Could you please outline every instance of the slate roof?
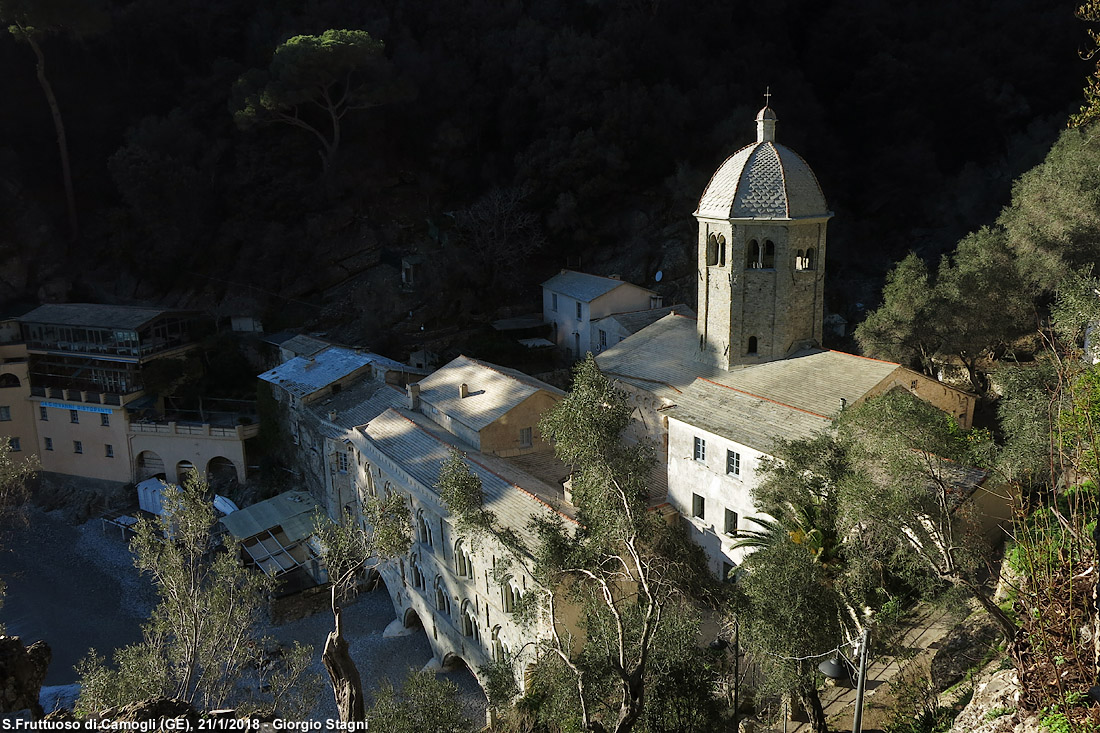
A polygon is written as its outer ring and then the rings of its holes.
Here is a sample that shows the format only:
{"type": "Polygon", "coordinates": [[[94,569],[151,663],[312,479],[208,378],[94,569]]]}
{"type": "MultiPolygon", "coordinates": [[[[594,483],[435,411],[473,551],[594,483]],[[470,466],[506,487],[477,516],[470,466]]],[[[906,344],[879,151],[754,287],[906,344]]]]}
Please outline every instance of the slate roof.
{"type": "Polygon", "coordinates": [[[560,496],[561,492],[498,459],[478,453],[474,449],[441,430],[425,417],[417,413],[391,408],[360,429],[374,448],[398,465],[415,481],[434,495],[442,463],[449,457],[452,447],[468,453],[465,461],[470,470],[481,479],[485,508],[494,512],[502,525],[514,529],[529,547],[534,547],[537,539],[527,526],[532,516],[541,514],[549,516],[555,509],[538,496],[560,496]]]}
{"type": "Polygon", "coordinates": [[[291,394],[300,398],[310,395],[366,366],[371,364],[373,355],[369,353],[360,353],[341,347],[330,347],[309,357],[297,356],[259,375],[260,379],[281,387],[291,394]]]}
{"type": "Polygon", "coordinates": [[[697,315],[694,310],[683,303],[659,308],[634,311],[613,314],[595,320],[594,323],[610,319],[614,319],[620,326],[630,334],[634,334],[667,315],[674,312],[678,314],[693,318],[697,315]]]}
{"type": "Polygon", "coordinates": [[[749,394],[715,382],[699,379],[680,393],[675,405],[666,411],[668,416],[766,453],[772,453],[777,438],[790,439],[807,438],[831,426],[831,417],[815,414],[749,394]]]}
{"type": "Polygon", "coordinates": [[[797,408],[831,417],[840,410],[843,398],[850,406],[902,367],[897,364],[875,360],[835,351],[809,350],[787,359],[726,370],[692,358],[699,351],[695,319],[671,314],[599,354],[595,359],[604,373],[645,389],[670,402],[677,403],[684,391],[700,377],[797,408]]]}
{"type": "Polygon", "coordinates": [[[653,293],[647,289],[616,279],[568,270],[563,270],[557,275],[542,283],[542,287],[554,292],[562,294],[582,302],[590,302],[619,287],[629,285],[653,293]]]}
{"type": "Polygon", "coordinates": [[[177,310],[115,305],[67,303],[42,305],[17,318],[21,323],[37,323],[69,326],[134,330],[159,317],[167,315],[197,316],[197,312],[177,310]]]}
{"type": "MultiPolygon", "coordinates": [[[[345,432],[352,429],[366,424],[390,407],[403,405],[405,401],[405,393],[400,389],[379,380],[368,380],[364,379],[343,390],[332,397],[315,402],[310,405],[311,411],[318,419],[335,424],[345,432]],[[335,420],[328,420],[331,412],[336,412],[335,420]]],[[[331,430],[333,437],[337,437],[343,433],[331,430]]]]}
{"type": "Polygon", "coordinates": [[[770,141],[752,143],[738,150],[721,165],[708,183],[700,200],[696,215],[715,218],[784,219],[831,216],[823,193],[814,173],[806,162],[790,148],[770,141]]]}
{"type": "Polygon", "coordinates": [[[491,424],[532,395],[541,390],[560,395],[565,394],[555,387],[515,370],[487,364],[465,356],[460,356],[419,382],[421,399],[462,424],[478,431],[491,424]],[[469,390],[467,398],[460,398],[460,384],[466,384],[469,390]]]}
{"type": "Polygon", "coordinates": [[[310,356],[318,353],[332,345],[323,340],[303,334],[299,334],[288,339],[279,344],[280,348],[291,352],[298,356],[310,356]]]}

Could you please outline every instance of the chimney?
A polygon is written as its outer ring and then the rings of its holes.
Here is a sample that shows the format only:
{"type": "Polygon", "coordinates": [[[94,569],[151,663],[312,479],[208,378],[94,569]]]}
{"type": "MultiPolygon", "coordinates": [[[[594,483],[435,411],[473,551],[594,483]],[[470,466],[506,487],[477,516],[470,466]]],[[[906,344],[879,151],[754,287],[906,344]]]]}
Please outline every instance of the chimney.
{"type": "Polygon", "coordinates": [[[459,394],[460,398],[465,398],[469,396],[469,389],[467,383],[461,383],[459,390],[459,394]]]}
{"type": "Polygon", "coordinates": [[[842,411],[846,409],[847,407],[847,399],[842,397],[840,401],[841,403],[841,409],[842,411]]]}
{"type": "Polygon", "coordinates": [[[414,411],[418,411],[420,407],[420,385],[417,383],[409,383],[407,386],[408,409],[414,411]]]}
{"type": "Polygon", "coordinates": [[[339,413],[335,410],[331,410],[328,414],[328,418],[329,422],[335,422],[339,413]]]}

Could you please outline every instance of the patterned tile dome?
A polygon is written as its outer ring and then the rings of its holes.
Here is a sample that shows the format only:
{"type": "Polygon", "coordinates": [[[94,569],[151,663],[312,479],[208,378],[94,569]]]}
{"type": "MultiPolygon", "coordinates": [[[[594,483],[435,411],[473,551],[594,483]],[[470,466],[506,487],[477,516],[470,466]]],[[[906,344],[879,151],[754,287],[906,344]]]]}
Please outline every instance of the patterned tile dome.
{"type": "Polygon", "coordinates": [[[757,114],[758,141],[735,152],[724,162],[710,180],[700,200],[696,215],[723,219],[732,218],[786,219],[831,216],[819,183],[807,163],[795,151],[774,142],[775,115],[769,106],[757,114]]]}

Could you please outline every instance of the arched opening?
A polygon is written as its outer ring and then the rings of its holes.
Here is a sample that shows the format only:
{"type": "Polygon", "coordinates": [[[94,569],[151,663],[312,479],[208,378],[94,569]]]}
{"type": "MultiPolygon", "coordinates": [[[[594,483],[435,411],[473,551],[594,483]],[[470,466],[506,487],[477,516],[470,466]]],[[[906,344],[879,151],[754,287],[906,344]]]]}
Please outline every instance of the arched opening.
{"type": "Polygon", "coordinates": [[[423,629],[423,624],[417,612],[414,609],[410,608],[405,611],[403,622],[404,627],[409,629],[418,628],[423,629]]]}
{"type": "Polygon", "coordinates": [[[751,240],[746,247],[746,260],[745,269],[755,269],[760,267],[760,244],[755,240],[751,240]]]}
{"type": "Polygon", "coordinates": [[[815,270],[815,252],[814,248],[810,248],[806,250],[805,265],[804,269],[809,270],[815,270]]]}
{"type": "Polygon", "coordinates": [[[477,620],[477,616],[472,603],[468,600],[463,602],[461,610],[460,621],[460,629],[462,634],[479,642],[480,640],[480,631],[477,620]]]}
{"type": "Polygon", "coordinates": [[[492,629],[491,636],[491,643],[492,659],[498,663],[507,661],[509,651],[507,647],[500,639],[501,626],[497,625],[492,629]]]}
{"type": "Polygon", "coordinates": [[[719,260],[718,248],[719,248],[717,236],[713,233],[708,236],[706,246],[706,262],[707,266],[714,266],[718,264],[719,260]]]}
{"type": "Polygon", "coordinates": [[[757,354],[758,346],[758,342],[757,337],[753,336],[748,338],[747,349],[747,355],[753,355],[757,354]]]}
{"type": "Polygon", "coordinates": [[[237,468],[233,461],[223,456],[217,456],[209,460],[206,469],[207,476],[211,487],[228,486],[232,486],[236,485],[238,478],[237,468]]]}
{"type": "Polygon", "coordinates": [[[433,545],[432,528],[424,514],[423,510],[418,510],[416,517],[417,525],[417,537],[418,541],[430,547],[434,546],[433,545]]]}
{"type": "Polygon", "coordinates": [[[426,579],[419,566],[415,561],[412,564],[412,578],[413,586],[420,591],[424,591],[426,588],[426,579]]]}
{"type": "Polygon", "coordinates": [[[469,549],[466,545],[465,541],[460,539],[455,545],[454,549],[455,567],[457,575],[461,577],[474,578],[474,572],[471,555],[469,549]]]}
{"type": "Polygon", "coordinates": [[[449,618],[451,614],[451,605],[449,596],[444,582],[442,576],[437,576],[434,583],[435,597],[435,603],[437,610],[449,618]]]}
{"type": "Polygon", "coordinates": [[[508,577],[502,585],[502,597],[504,610],[508,613],[513,613],[519,605],[522,597],[522,591],[516,582],[513,577],[508,577]]]}
{"type": "Polygon", "coordinates": [[[718,264],[721,268],[726,266],[726,241],[723,235],[718,235],[717,239],[718,243],[718,264]]]}
{"type": "Polygon", "coordinates": [[[798,249],[795,256],[795,270],[801,270],[805,269],[805,258],[803,249],[798,249]]]}
{"type": "Polygon", "coordinates": [[[8,373],[0,374],[0,388],[16,388],[21,386],[21,383],[19,379],[15,374],[8,373]]]}
{"type": "Polygon", "coordinates": [[[191,461],[184,460],[177,463],[176,468],[177,483],[182,485],[187,479],[188,475],[196,472],[196,467],[191,461]]]}
{"type": "Polygon", "coordinates": [[[775,246],[773,242],[769,240],[765,242],[762,261],[762,267],[765,269],[774,268],[775,254],[775,246]]]}
{"type": "Polygon", "coordinates": [[[163,460],[158,454],[152,451],[147,450],[139,453],[135,461],[136,480],[140,482],[146,479],[156,477],[165,478],[165,468],[163,460]]]}

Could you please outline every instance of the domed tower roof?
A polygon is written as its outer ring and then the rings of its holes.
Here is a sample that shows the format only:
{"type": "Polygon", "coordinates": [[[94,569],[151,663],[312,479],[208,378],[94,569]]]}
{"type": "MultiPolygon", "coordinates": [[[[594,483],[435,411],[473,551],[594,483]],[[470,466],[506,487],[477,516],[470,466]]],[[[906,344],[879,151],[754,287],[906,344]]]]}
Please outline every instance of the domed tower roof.
{"type": "Polygon", "coordinates": [[[757,141],[737,151],[724,162],[710,180],[700,200],[696,216],[730,219],[786,219],[831,217],[825,198],[815,175],[806,162],[793,150],[775,142],[776,114],[767,105],[757,113],[757,141]]]}

